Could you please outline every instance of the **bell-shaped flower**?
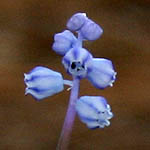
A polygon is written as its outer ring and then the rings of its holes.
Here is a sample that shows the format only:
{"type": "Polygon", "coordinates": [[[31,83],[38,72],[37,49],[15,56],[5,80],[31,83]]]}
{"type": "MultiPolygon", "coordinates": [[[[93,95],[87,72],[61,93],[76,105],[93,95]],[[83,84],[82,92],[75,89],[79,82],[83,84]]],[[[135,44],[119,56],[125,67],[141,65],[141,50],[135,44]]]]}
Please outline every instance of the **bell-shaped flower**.
{"type": "Polygon", "coordinates": [[[103,128],[110,125],[110,123],[109,118],[110,120],[113,116],[113,113],[112,113],[109,105],[104,97],[98,96],[81,96],[76,102],[76,110],[79,117],[82,122],[86,124],[88,128],[92,129],[99,128],[103,128]]]}
{"type": "Polygon", "coordinates": [[[87,18],[85,13],[77,13],[75,14],[71,17],[67,23],[67,27],[69,30],[76,31],[80,30],[80,28],[84,25],[85,21],[89,18],[87,18]]]}
{"type": "Polygon", "coordinates": [[[54,42],[52,47],[55,52],[61,55],[65,55],[68,50],[71,49],[76,42],[77,40],[73,33],[68,30],[66,30],[60,33],[55,34],[54,37],[54,42]]]}
{"type": "Polygon", "coordinates": [[[92,59],[92,55],[85,49],[81,47],[75,47],[73,48],[67,52],[65,56],[63,58],[62,62],[64,66],[68,73],[79,78],[80,79],[86,77],[88,70],[88,66],[90,63],[92,59]]]}
{"type": "Polygon", "coordinates": [[[62,91],[63,91],[64,87],[64,81],[61,74],[45,67],[37,66],[39,67],[36,67],[31,71],[27,74],[24,74],[24,81],[27,87],[26,88],[25,94],[30,94],[35,98],[38,100],[40,100],[49,96],[53,95],[62,91]]]}
{"type": "Polygon", "coordinates": [[[114,82],[116,78],[116,74],[117,74],[114,70],[112,63],[110,60],[102,58],[93,58],[91,63],[89,64],[92,65],[87,67],[89,67],[88,69],[89,71],[87,75],[88,80],[96,87],[100,89],[103,89],[108,86],[113,86],[113,82],[114,82]]]}
{"type": "Polygon", "coordinates": [[[88,18],[82,27],[80,31],[81,34],[83,38],[87,40],[92,40],[90,41],[98,39],[102,34],[103,33],[103,29],[97,24],[91,20],[89,19],[88,18]]]}

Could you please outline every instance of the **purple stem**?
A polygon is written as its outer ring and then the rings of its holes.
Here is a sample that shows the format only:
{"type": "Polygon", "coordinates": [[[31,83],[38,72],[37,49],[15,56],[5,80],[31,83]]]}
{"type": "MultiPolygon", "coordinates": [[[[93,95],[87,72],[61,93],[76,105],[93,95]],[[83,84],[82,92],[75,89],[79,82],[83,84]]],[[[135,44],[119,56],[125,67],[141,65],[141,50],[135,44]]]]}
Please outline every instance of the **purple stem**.
{"type": "Polygon", "coordinates": [[[71,90],[71,92],[68,108],[67,112],[63,126],[60,137],[58,142],[57,149],[58,150],[67,150],[69,143],[70,138],[73,126],[76,114],[75,105],[76,101],[78,97],[79,87],[79,79],[75,77],[73,79],[73,86],[71,90]]]}

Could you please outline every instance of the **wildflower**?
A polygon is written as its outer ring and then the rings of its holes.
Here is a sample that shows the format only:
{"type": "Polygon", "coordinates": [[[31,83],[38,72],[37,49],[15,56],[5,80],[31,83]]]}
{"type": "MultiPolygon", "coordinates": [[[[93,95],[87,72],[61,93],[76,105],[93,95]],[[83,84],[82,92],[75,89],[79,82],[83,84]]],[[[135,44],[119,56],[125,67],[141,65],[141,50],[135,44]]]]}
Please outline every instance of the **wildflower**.
{"type": "Polygon", "coordinates": [[[91,54],[86,49],[78,47],[75,47],[68,51],[64,57],[63,58],[62,62],[65,68],[70,75],[77,76],[79,79],[86,78],[93,84],[96,88],[103,89],[109,86],[112,86],[116,79],[116,73],[114,70],[112,62],[110,60],[102,58],[93,58],[91,54]]]}
{"type": "Polygon", "coordinates": [[[82,38],[86,40],[90,40],[92,41],[97,39],[102,35],[103,31],[101,27],[93,21],[87,17],[85,13],[78,13],[74,15],[69,19],[69,21],[67,23],[68,30],[69,29],[73,31],[76,31],[82,35],[80,36],[84,37],[82,38]]]}
{"type": "Polygon", "coordinates": [[[52,47],[55,52],[61,55],[65,55],[68,50],[71,49],[77,40],[73,33],[68,30],[66,30],[60,33],[55,34],[54,38],[54,42],[52,47]]]}
{"type": "Polygon", "coordinates": [[[112,62],[110,60],[102,58],[93,58],[90,64],[92,66],[89,66],[89,71],[87,75],[88,80],[96,87],[102,89],[103,89],[108,86],[113,86],[113,84],[116,79],[116,72],[114,70],[112,62]]]}
{"type": "Polygon", "coordinates": [[[64,87],[64,82],[61,74],[45,67],[37,66],[39,67],[36,67],[31,71],[27,74],[24,74],[25,78],[24,79],[25,83],[27,86],[25,94],[30,94],[35,98],[38,100],[40,100],[49,96],[51,96],[62,91],[63,91],[64,87]]]}
{"type": "Polygon", "coordinates": [[[82,122],[86,124],[88,128],[92,129],[99,128],[103,128],[110,125],[109,118],[110,120],[113,116],[111,109],[105,98],[100,96],[81,96],[76,102],[76,110],[79,117],[82,122]]]}
{"type": "Polygon", "coordinates": [[[103,29],[96,23],[87,17],[85,13],[76,13],[68,20],[67,25],[68,30],[64,30],[63,32],[55,34],[54,38],[54,42],[52,47],[55,52],[63,56],[62,63],[67,72],[73,77],[73,81],[64,80],[60,73],[44,67],[36,67],[31,71],[27,74],[23,74],[25,75],[24,81],[27,86],[25,94],[30,94],[38,100],[42,99],[60,92],[64,90],[64,85],[68,85],[71,86],[71,92],[68,109],[60,138],[58,144],[57,149],[67,149],[70,134],[72,130],[73,125],[76,113],[76,111],[81,121],[86,124],[88,128],[92,129],[99,128],[103,128],[110,125],[109,119],[113,118],[113,114],[109,105],[104,97],[100,96],[83,96],[78,99],[79,85],[81,78],[87,78],[91,83],[91,84],[97,88],[102,89],[106,88],[108,86],[112,86],[116,78],[116,73],[114,70],[113,64],[110,60],[102,58],[93,58],[92,54],[88,50],[83,48],[82,44],[84,40],[88,40],[92,41],[97,39],[103,34],[103,29]],[[72,31],[77,32],[77,37],[71,32],[72,31]]]}
{"type": "Polygon", "coordinates": [[[90,63],[92,59],[92,55],[85,49],[80,47],[75,47],[73,48],[67,52],[65,56],[63,58],[62,62],[64,66],[68,73],[72,75],[72,76],[76,76],[81,79],[82,78],[86,77],[89,63],[90,63]]]}

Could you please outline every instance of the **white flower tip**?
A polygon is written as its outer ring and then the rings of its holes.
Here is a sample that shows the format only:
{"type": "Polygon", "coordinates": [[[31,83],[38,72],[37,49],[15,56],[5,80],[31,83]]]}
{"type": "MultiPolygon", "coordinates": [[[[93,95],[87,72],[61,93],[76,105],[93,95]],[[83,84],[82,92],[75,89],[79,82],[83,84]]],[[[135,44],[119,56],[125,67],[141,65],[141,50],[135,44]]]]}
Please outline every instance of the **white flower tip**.
{"type": "Polygon", "coordinates": [[[25,95],[29,94],[28,93],[28,88],[26,88],[25,91],[25,95]]]}
{"type": "Polygon", "coordinates": [[[27,77],[27,74],[25,72],[24,74],[24,78],[26,81],[27,77]]]}
{"type": "Polygon", "coordinates": [[[110,125],[110,121],[106,120],[105,125],[108,126],[110,125]]]}
{"type": "Polygon", "coordinates": [[[113,82],[114,84],[115,80],[111,80],[109,84],[110,87],[113,87],[113,82]]]}
{"type": "Polygon", "coordinates": [[[114,116],[112,112],[107,113],[109,114],[108,120],[109,119],[110,119],[114,116]]]}
{"type": "Polygon", "coordinates": [[[31,76],[28,74],[24,73],[24,81],[29,80],[30,80],[31,76]]]}
{"type": "Polygon", "coordinates": [[[26,77],[26,75],[28,74],[24,73],[24,77],[26,77]]]}
{"type": "Polygon", "coordinates": [[[110,83],[110,87],[113,87],[113,83],[110,83]]]}
{"type": "Polygon", "coordinates": [[[82,15],[86,17],[86,13],[82,13],[82,15]]]}
{"type": "Polygon", "coordinates": [[[116,78],[117,72],[114,72],[113,77],[114,81],[116,78]]]}
{"type": "Polygon", "coordinates": [[[113,83],[115,82],[116,78],[117,72],[114,72],[113,77],[113,81],[112,79],[109,85],[111,87],[113,87],[113,83]]]}
{"type": "Polygon", "coordinates": [[[106,105],[107,110],[111,111],[111,108],[109,104],[106,105]]]}

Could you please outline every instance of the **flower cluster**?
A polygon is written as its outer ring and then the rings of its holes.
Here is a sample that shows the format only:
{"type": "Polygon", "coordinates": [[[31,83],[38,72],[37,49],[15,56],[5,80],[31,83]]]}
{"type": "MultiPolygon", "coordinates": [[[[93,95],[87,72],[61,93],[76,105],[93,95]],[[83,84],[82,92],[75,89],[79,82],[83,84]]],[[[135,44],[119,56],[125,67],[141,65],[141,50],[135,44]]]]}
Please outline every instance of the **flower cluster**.
{"type": "MultiPolygon", "coordinates": [[[[77,13],[68,20],[67,25],[68,30],[64,30],[63,32],[55,34],[54,37],[54,42],[52,47],[55,52],[63,56],[62,63],[68,74],[75,78],[77,78],[80,80],[84,78],[88,79],[92,85],[99,89],[103,89],[109,86],[113,86],[113,84],[116,78],[116,73],[114,70],[113,64],[110,60],[102,58],[93,58],[92,54],[86,49],[82,45],[83,41],[86,40],[93,41],[97,39],[102,35],[103,31],[101,27],[96,23],[87,17],[85,13],[77,13]],[[72,32],[76,32],[78,36],[76,37],[72,32]]],[[[43,67],[35,67],[32,71],[25,75],[24,81],[27,86],[25,94],[30,94],[38,100],[40,100],[47,97],[60,92],[64,90],[64,85],[74,86],[72,85],[72,81],[64,80],[61,74],[50,69],[43,67]]],[[[113,117],[110,107],[107,103],[106,98],[99,96],[82,96],[76,100],[76,106],[75,104],[76,111],[81,121],[85,123],[88,127],[92,129],[97,128],[104,128],[104,126],[109,126],[110,122],[108,120],[113,117]]]]}

